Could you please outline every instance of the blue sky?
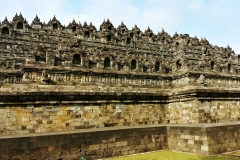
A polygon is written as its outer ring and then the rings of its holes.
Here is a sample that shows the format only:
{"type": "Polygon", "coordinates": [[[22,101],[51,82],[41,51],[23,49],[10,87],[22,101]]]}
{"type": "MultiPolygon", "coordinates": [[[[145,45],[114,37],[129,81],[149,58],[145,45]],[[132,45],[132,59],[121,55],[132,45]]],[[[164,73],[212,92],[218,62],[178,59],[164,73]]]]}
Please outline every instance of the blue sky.
{"type": "Polygon", "coordinates": [[[180,34],[188,34],[192,37],[197,36],[198,38],[205,37],[211,43],[225,48],[228,44],[234,50],[236,54],[240,54],[240,0],[10,0],[12,1],[1,0],[1,6],[0,19],[2,22],[6,15],[10,21],[14,15],[21,12],[30,24],[37,13],[41,21],[47,21],[55,15],[59,19],[61,23],[67,25],[73,18],[77,21],[89,23],[91,21],[98,29],[104,18],[108,18],[113,24],[116,27],[123,21],[130,30],[135,24],[143,31],[149,26],[156,34],[163,29],[171,35],[172,35],[176,32],[180,34]]]}

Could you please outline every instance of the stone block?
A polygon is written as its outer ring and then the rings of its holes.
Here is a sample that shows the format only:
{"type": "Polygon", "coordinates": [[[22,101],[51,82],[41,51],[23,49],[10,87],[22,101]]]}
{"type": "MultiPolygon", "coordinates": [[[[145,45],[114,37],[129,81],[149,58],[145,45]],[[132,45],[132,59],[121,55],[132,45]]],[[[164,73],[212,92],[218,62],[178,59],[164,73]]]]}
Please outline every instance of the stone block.
{"type": "Polygon", "coordinates": [[[127,141],[122,141],[120,142],[116,142],[116,147],[127,146],[127,141]]]}
{"type": "Polygon", "coordinates": [[[188,144],[194,144],[194,140],[188,140],[188,144]]]}
{"type": "Polygon", "coordinates": [[[203,145],[201,145],[201,150],[204,151],[209,151],[209,146],[203,145]]]}
{"type": "Polygon", "coordinates": [[[98,145],[100,144],[96,144],[94,145],[90,145],[89,148],[90,151],[97,150],[98,150],[100,146],[98,145]]]}

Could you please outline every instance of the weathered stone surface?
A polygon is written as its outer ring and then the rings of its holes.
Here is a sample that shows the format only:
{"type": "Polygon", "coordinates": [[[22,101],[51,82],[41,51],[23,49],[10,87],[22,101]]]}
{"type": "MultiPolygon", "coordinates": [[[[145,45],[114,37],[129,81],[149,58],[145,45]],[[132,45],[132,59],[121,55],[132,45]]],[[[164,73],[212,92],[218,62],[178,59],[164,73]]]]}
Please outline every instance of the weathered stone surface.
{"type": "MultiPolygon", "coordinates": [[[[95,134],[94,130],[105,127],[138,126],[156,124],[175,124],[180,123],[187,124],[210,123],[233,121],[238,121],[240,117],[239,103],[240,92],[239,88],[240,80],[240,58],[229,46],[225,48],[211,45],[205,38],[200,40],[196,37],[191,37],[187,34],[175,34],[171,36],[163,30],[155,35],[150,28],[143,32],[136,26],[129,30],[123,23],[116,28],[109,20],[103,22],[98,31],[93,24],[71,22],[68,26],[64,27],[55,16],[47,23],[42,23],[37,15],[30,26],[27,21],[22,15],[16,14],[10,23],[6,17],[0,25],[0,135],[11,135],[15,134],[22,135],[33,133],[39,134],[72,131],[80,129],[93,129],[87,133],[75,134],[70,137],[46,136],[34,138],[24,138],[17,144],[9,139],[10,149],[5,152],[6,142],[2,143],[2,158],[7,157],[29,159],[36,157],[43,158],[50,154],[61,159],[75,159],[80,155],[84,155],[91,159],[97,159],[99,154],[105,157],[130,154],[166,148],[167,141],[162,134],[155,134],[147,130],[140,133],[133,131],[118,132],[120,136],[111,137],[115,131],[105,131],[107,138],[99,132],[100,136],[95,134]],[[76,143],[86,138],[89,140],[82,143],[76,143]],[[124,136],[127,135],[135,138],[131,139],[124,136]]],[[[214,149],[220,152],[237,149],[239,145],[237,140],[238,134],[236,126],[223,129],[234,132],[230,135],[220,129],[201,127],[192,128],[170,127],[169,136],[173,139],[168,142],[173,149],[200,154],[206,154],[215,153],[214,149]],[[211,138],[212,130],[216,131],[218,135],[211,138]]]]}
{"type": "Polygon", "coordinates": [[[85,156],[88,159],[94,159],[133,154],[143,152],[167,149],[193,153],[202,155],[219,154],[224,152],[237,150],[240,149],[240,145],[237,139],[240,137],[240,122],[223,122],[225,123],[203,124],[176,124],[154,125],[122,127],[88,129],[63,132],[46,133],[36,134],[16,135],[0,136],[0,158],[2,159],[6,158],[33,159],[45,158],[60,159],[76,159],[81,156],[85,156]]]}
{"type": "Polygon", "coordinates": [[[195,125],[190,124],[186,125],[187,124],[178,124],[180,125],[175,124],[167,126],[168,145],[170,150],[176,150],[180,151],[206,155],[211,154],[219,154],[225,152],[231,151],[238,150],[240,149],[240,145],[236,138],[240,136],[239,127],[240,122],[224,122],[226,123],[202,124],[193,124],[195,125]]]}
{"type": "Polygon", "coordinates": [[[33,104],[31,108],[22,105],[21,107],[14,105],[7,107],[0,107],[5,113],[0,113],[0,118],[7,114],[8,116],[2,120],[5,122],[1,124],[0,132],[4,135],[7,134],[35,133],[51,132],[73,130],[79,129],[96,128],[103,127],[126,126],[130,126],[152,124],[167,123],[162,105],[156,104],[86,104],[88,105],[80,104],[63,104],[43,105],[33,104]]]}
{"type": "Polygon", "coordinates": [[[55,16],[46,24],[41,22],[37,15],[30,26],[21,14],[16,14],[10,23],[7,18],[0,24],[0,59],[1,63],[0,70],[0,122],[5,122],[0,125],[0,134],[17,134],[52,132],[88,128],[122,126],[131,126],[147,124],[176,123],[194,123],[232,121],[239,120],[239,99],[240,91],[236,88],[240,85],[239,66],[239,58],[230,47],[225,48],[211,45],[206,39],[200,39],[184,34],[170,36],[163,30],[155,35],[149,27],[144,33],[136,26],[129,31],[123,23],[116,29],[109,20],[103,22],[98,31],[92,24],[81,24],[73,21],[65,28],[55,16]]]}
{"type": "Polygon", "coordinates": [[[149,127],[123,127],[121,128],[117,127],[114,129],[106,128],[90,129],[73,131],[63,132],[56,132],[53,134],[44,133],[42,134],[30,134],[19,136],[21,135],[3,136],[0,137],[0,159],[9,158],[19,157],[19,159],[38,159],[42,158],[63,159],[78,159],[78,157],[83,156],[87,157],[87,159],[93,159],[102,158],[125,155],[137,153],[147,151],[164,149],[168,148],[166,141],[167,137],[167,131],[165,126],[160,127],[154,126],[149,127]],[[162,137],[163,141],[158,141],[158,137],[162,137]],[[134,132],[134,135],[127,134],[134,132]],[[148,141],[140,141],[144,139],[148,141]]]}

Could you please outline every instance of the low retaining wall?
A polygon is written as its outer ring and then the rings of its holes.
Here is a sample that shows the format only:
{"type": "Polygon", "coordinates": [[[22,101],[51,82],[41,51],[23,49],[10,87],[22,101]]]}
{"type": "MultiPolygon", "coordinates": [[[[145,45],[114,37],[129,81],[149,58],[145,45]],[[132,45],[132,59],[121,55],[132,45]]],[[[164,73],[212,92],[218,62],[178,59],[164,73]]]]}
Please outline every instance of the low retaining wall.
{"type": "Polygon", "coordinates": [[[222,123],[200,124],[191,124],[187,125],[185,124],[181,125],[181,124],[177,125],[167,126],[168,141],[168,145],[170,150],[174,150],[205,155],[214,154],[218,154],[231,151],[238,150],[240,149],[240,122],[226,122],[222,123]]]}
{"type": "Polygon", "coordinates": [[[205,155],[222,153],[228,151],[232,151],[240,149],[240,142],[238,141],[240,138],[240,122],[223,122],[225,123],[205,124],[176,124],[156,125],[152,125],[129,127],[118,127],[98,128],[79,130],[57,133],[58,132],[20,135],[16,135],[0,136],[0,159],[38,159],[48,158],[53,159],[76,159],[83,156],[89,159],[94,159],[125,155],[129,155],[137,153],[151,151],[167,149],[188,152],[205,155]]]}
{"type": "Polygon", "coordinates": [[[143,127],[123,127],[109,128],[89,129],[69,132],[57,133],[43,133],[39,134],[19,135],[4,136],[0,137],[0,159],[2,160],[11,158],[14,159],[41,159],[50,157],[54,160],[61,159],[78,159],[78,157],[84,156],[88,159],[93,159],[102,158],[125,155],[156,150],[168,149],[167,142],[167,130],[165,126],[145,126],[143,127]]]}

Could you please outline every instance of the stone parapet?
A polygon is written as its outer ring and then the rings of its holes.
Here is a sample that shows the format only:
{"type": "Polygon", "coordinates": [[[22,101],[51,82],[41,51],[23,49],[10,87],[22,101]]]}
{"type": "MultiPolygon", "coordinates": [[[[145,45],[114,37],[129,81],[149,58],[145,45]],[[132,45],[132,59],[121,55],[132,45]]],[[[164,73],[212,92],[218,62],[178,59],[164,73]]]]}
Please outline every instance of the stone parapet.
{"type": "Polygon", "coordinates": [[[204,155],[219,154],[225,152],[235,151],[240,149],[240,144],[238,140],[240,137],[240,122],[229,122],[210,124],[182,124],[176,125],[178,124],[169,125],[167,126],[168,144],[170,150],[173,150],[186,152],[204,155]]]}
{"type": "Polygon", "coordinates": [[[171,150],[180,151],[204,155],[219,154],[225,152],[232,151],[240,149],[240,143],[237,141],[240,137],[240,122],[223,122],[225,123],[206,124],[174,124],[152,125],[106,128],[99,128],[61,132],[44,133],[19,135],[9,135],[0,137],[0,158],[4,160],[9,158],[16,159],[37,159],[41,158],[62,159],[76,159],[83,156],[89,159],[105,158],[125,155],[129,155],[137,153],[167,149],[171,150]]]}
{"type": "Polygon", "coordinates": [[[50,133],[17,135],[7,136],[0,136],[0,159],[3,160],[11,158],[14,159],[41,159],[45,158],[58,159],[78,159],[78,157],[86,157],[87,159],[91,159],[104,158],[118,156],[127,155],[149,151],[167,149],[168,147],[167,141],[166,126],[145,126],[143,127],[127,127],[107,128],[103,128],[82,130],[63,132],[58,132],[50,133]]]}

